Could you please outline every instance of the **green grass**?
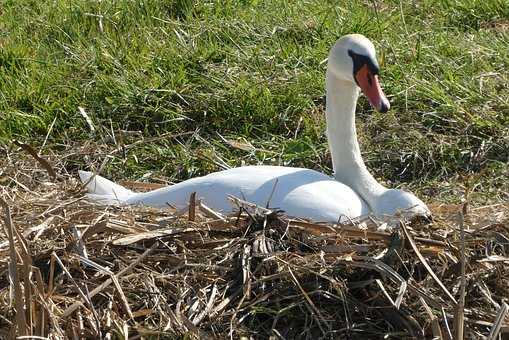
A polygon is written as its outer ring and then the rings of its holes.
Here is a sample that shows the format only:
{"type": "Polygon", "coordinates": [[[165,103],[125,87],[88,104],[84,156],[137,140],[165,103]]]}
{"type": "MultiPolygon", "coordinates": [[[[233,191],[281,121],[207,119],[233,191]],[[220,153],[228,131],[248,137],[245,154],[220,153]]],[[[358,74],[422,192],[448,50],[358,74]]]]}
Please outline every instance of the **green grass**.
{"type": "MultiPolygon", "coordinates": [[[[361,146],[368,166],[376,176],[395,186],[403,185],[416,191],[428,200],[458,201],[465,175],[478,184],[479,200],[507,200],[509,144],[509,4],[506,0],[390,1],[293,1],[204,1],[182,0],[110,1],[3,1],[0,24],[0,141],[17,138],[40,146],[54,120],[47,147],[58,151],[59,144],[73,142],[108,143],[113,150],[112,129],[118,143],[132,143],[136,138],[122,137],[121,131],[139,131],[146,137],[193,131],[197,133],[141,145],[113,158],[104,171],[109,177],[139,179],[148,172],[178,180],[218,170],[218,161],[233,166],[258,163],[312,167],[329,173],[331,167],[324,131],[323,107],[325,59],[331,45],[343,34],[358,32],[370,37],[378,48],[382,66],[383,86],[392,103],[392,110],[385,114],[373,113],[364,99],[359,102],[358,123],[361,146]],[[219,137],[250,142],[257,149],[249,151],[232,148],[219,137]],[[92,136],[85,121],[78,112],[78,106],[84,107],[99,132],[92,136]]],[[[87,167],[83,158],[77,154],[68,170],[87,167]]],[[[103,153],[91,156],[92,160],[104,158],[103,153]]]]}

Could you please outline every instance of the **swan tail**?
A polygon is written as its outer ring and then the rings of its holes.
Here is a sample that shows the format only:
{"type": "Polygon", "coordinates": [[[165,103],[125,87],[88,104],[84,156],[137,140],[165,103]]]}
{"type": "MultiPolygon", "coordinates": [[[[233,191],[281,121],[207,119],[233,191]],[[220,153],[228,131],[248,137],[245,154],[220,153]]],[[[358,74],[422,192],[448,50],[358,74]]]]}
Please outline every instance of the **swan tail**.
{"type": "Polygon", "coordinates": [[[86,185],[88,192],[87,197],[103,204],[125,204],[130,197],[134,194],[134,192],[103,177],[94,174],[94,173],[80,170],[79,175],[81,182],[86,185]]]}

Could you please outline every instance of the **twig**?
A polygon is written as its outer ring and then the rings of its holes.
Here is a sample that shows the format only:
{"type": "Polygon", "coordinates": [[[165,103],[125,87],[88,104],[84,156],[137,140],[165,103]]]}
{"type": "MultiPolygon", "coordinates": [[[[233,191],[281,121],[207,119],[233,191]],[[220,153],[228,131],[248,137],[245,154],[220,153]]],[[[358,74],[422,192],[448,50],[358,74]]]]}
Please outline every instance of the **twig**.
{"type": "Polygon", "coordinates": [[[324,321],[325,319],[318,309],[312,301],[295,276],[293,272],[289,266],[288,265],[288,270],[295,283],[305,298],[309,305],[312,309],[317,318],[317,324],[324,336],[327,333],[321,324],[323,319],[324,321]]]}
{"type": "Polygon", "coordinates": [[[422,255],[417,247],[406,226],[405,222],[401,221],[402,229],[404,233],[412,248],[416,254],[423,265],[431,276],[452,302],[456,305],[457,303],[456,299],[452,295],[437,276],[429,265],[426,260],[422,255]]]}
{"type": "Polygon", "coordinates": [[[84,108],[79,106],[78,109],[78,111],[80,114],[85,120],[92,134],[95,133],[95,128],[92,121],[90,117],[87,113],[84,108]]]}
{"type": "Polygon", "coordinates": [[[446,314],[445,310],[442,306],[441,311],[441,313],[443,321],[444,326],[446,331],[447,331],[447,338],[448,340],[452,340],[453,338],[451,329],[449,323],[448,318],[446,314]]]}
{"type": "Polygon", "coordinates": [[[65,267],[63,263],[56,253],[57,252],[53,252],[52,255],[55,259],[61,268],[75,287],[79,294],[82,298],[88,305],[89,306],[98,327],[95,332],[100,332],[100,324],[99,317],[95,308],[95,307],[92,302],[91,297],[88,292],[89,291],[85,292],[83,290],[78,284],[70,273],[66,266],[65,267]]]}
{"type": "Polygon", "coordinates": [[[0,198],[0,205],[2,205],[4,212],[4,220],[6,227],[9,240],[9,253],[10,258],[9,265],[9,270],[11,277],[11,283],[14,287],[15,296],[16,318],[17,334],[21,336],[29,334],[28,333],[26,318],[24,307],[22,291],[17,268],[17,264],[18,256],[15,247],[14,233],[13,231],[14,227],[12,221],[10,210],[7,202],[0,198]]]}
{"type": "Polygon", "coordinates": [[[454,331],[455,339],[464,339],[464,318],[465,296],[466,281],[465,272],[466,268],[465,251],[465,241],[464,218],[464,212],[466,208],[466,203],[465,203],[461,212],[459,212],[460,241],[461,243],[460,262],[461,266],[460,281],[459,301],[456,307],[455,313],[454,324],[454,331]]]}
{"type": "Polygon", "coordinates": [[[269,209],[270,206],[270,202],[275,192],[278,182],[278,178],[275,179],[274,184],[270,194],[267,200],[265,207],[267,209],[269,209]]]}
{"type": "Polygon", "coordinates": [[[425,300],[421,297],[420,296],[419,300],[424,308],[424,309],[428,315],[428,316],[431,321],[432,330],[433,334],[433,339],[440,340],[444,339],[443,338],[438,319],[433,313],[431,309],[427,304],[425,300]]]}
{"type": "Polygon", "coordinates": [[[48,173],[53,181],[56,179],[57,175],[55,171],[47,160],[40,156],[39,155],[30,145],[22,143],[16,140],[11,141],[16,145],[20,147],[26,152],[28,153],[41,164],[41,165],[48,173]]]}
{"type": "Polygon", "coordinates": [[[494,340],[498,339],[499,335],[502,325],[504,322],[509,311],[509,307],[506,302],[502,302],[500,307],[497,313],[497,315],[489,334],[488,339],[489,340],[494,340]]]}
{"type": "MultiPolygon", "coordinates": [[[[116,274],[116,277],[122,279],[122,276],[129,272],[135,267],[146,257],[155,249],[159,246],[159,242],[156,242],[133,262],[116,274]]],[[[89,297],[91,298],[108,286],[113,282],[111,278],[109,278],[100,285],[90,292],[89,297]]],[[[70,315],[77,309],[81,306],[81,302],[76,302],[69,307],[63,312],[62,317],[64,318],[70,315]]]]}
{"type": "Polygon", "coordinates": [[[189,201],[188,216],[189,221],[190,221],[194,222],[196,219],[196,192],[192,192],[190,195],[189,201]]]}

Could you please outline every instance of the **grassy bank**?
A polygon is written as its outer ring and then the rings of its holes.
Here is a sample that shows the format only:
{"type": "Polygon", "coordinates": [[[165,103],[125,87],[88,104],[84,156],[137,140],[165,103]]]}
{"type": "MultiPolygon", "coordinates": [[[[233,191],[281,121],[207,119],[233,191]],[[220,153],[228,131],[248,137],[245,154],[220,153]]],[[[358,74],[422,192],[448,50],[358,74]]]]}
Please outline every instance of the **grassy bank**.
{"type": "Polygon", "coordinates": [[[329,173],[331,165],[324,134],[324,60],[332,43],[344,33],[358,32],[370,37],[378,48],[384,89],[392,104],[392,110],[386,114],[373,113],[363,98],[358,108],[358,126],[364,158],[375,175],[392,185],[409,187],[428,200],[458,201],[465,180],[476,186],[474,198],[483,201],[507,200],[507,163],[509,156],[509,48],[509,4],[505,1],[354,1],[338,5],[336,1],[234,1],[212,2],[186,0],[160,1],[85,1],[73,2],[56,0],[44,3],[37,1],[3,1],[0,28],[0,140],[6,143],[13,137],[40,147],[48,137],[42,152],[58,152],[59,145],[71,143],[101,145],[101,152],[90,154],[88,160],[78,155],[68,162],[68,171],[86,167],[88,162],[100,162],[114,148],[144,138],[182,134],[175,138],[165,137],[133,147],[114,155],[103,171],[107,177],[156,181],[160,177],[179,180],[221,169],[221,163],[230,166],[261,163],[312,167],[329,173]],[[77,107],[82,107],[91,119],[96,132],[92,132],[77,107]]]}

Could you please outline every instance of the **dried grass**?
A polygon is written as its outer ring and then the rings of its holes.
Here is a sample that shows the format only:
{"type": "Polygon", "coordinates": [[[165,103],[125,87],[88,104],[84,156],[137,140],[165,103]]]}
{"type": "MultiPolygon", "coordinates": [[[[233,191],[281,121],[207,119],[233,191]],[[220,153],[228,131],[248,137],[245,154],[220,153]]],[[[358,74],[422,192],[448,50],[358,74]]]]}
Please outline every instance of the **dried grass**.
{"type": "Polygon", "coordinates": [[[27,156],[0,150],[5,153],[0,179],[4,205],[0,235],[0,338],[28,335],[50,338],[144,338],[149,337],[234,338],[244,337],[281,339],[308,338],[408,337],[445,339],[463,333],[466,338],[488,337],[492,339],[509,330],[507,321],[509,290],[507,278],[509,271],[509,205],[505,203],[462,210],[463,206],[439,205],[432,207],[435,217],[433,223],[388,218],[384,221],[365,218],[356,220],[347,225],[316,224],[290,218],[279,212],[257,207],[232,197],[240,212],[231,216],[224,216],[191,197],[189,210],[177,212],[138,207],[105,207],[83,200],[80,183],[61,168],[57,157],[50,156],[48,162],[57,174],[53,183],[37,161],[27,156]]]}

